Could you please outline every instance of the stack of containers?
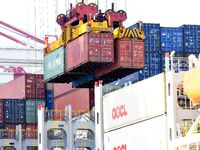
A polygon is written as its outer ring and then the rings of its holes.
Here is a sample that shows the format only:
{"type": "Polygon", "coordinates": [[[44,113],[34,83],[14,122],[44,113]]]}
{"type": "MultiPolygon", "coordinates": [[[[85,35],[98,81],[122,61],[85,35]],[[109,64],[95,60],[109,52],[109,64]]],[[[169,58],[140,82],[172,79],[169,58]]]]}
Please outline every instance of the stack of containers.
{"type": "MultiPolygon", "coordinates": [[[[160,39],[160,24],[143,23],[143,29],[145,36],[144,44],[145,50],[145,65],[144,69],[139,71],[139,79],[142,80],[146,78],[150,77],[159,73],[161,73],[161,58],[162,56],[160,46],[161,46],[160,39]]],[[[129,28],[131,28],[137,27],[137,24],[134,25],[129,28]]]]}
{"type": "MultiPolygon", "coordinates": [[[[45,103],[44,99],[45,95],[44,92],[45,88],[43,80],[43,75],[27,74],[24,75],[22,75],[14,80],[7,83],[1,86],[0,87],[0,99],[2,99],[0,102],[0,109],[2,105],[3,106],[0,110],[0,120],[5,129],[15,130],[17,124],[22,124],[24,129],[26,130],[26,126],[29,130],[30,126],[31,126],[35,133],[36,134],[30,133],[32,134],[25,135],[28,133],[25,132],[23,137],[36,138],[37,116],[37,108],[40,103],[45,103]]],[[[12,136],[16,133],[12,131],[13,135],[12,136]]],[[[11,134],[10,130],[8,134],[11,134]]],[[[8,136],[4,138],[9,138],[8,136]]],[[[29,132],[31,132],[30,129],[29,132]]]]}

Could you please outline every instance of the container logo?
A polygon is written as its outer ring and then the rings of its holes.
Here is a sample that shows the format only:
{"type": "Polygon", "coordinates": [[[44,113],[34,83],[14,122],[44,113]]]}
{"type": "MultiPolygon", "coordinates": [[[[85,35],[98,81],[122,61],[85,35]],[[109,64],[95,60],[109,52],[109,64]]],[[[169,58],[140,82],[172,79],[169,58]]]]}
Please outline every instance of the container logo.
{"type": "Polygon", "coordinates": [[[124,145],[118,146],[113,148],[113,150],[127,150],[127,148],[126,144],[122,144],[124,145]]]}
{"type": "Polygon", "coordinates": [[[112,118],[113,120],[124,117],[125,116],[127,116],[128,112],[126,111],[125,104],[118,106],[112,109],[112,118]]]}
{"type": "Polygon", "coordinates": [[[58,66],[62,64],[62,60],[61,57],[60,57],[57,55],[55,60],[51,60],[53,61],[48,63],[48,67],[50,70],[57,67],[58,66]]]}

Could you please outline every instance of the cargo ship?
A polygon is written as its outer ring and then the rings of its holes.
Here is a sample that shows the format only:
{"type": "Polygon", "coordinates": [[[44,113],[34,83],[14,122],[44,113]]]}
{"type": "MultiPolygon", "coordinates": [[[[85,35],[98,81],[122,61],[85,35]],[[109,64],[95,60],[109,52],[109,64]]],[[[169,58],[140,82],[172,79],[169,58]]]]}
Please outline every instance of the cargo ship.
{"type": "Polygon", "coordinates": [[[199,25],[185,25],[178,27],[162,27],[157,23],[145,23],[139,22],[127,28],[123,27],[123,22],[127,19],[127,15],[125,11],[121,10],[116,11],[113,3],[110,9],[102,12],[95,3],[86,4],[83,0],[74,7],[70,4],[70,9],[64,14],[57,15],[56,21],[61,28],[62,34],[57,39],[49,44],[48,37],[45,37],[44,60],[44,76],[41,74],[24,74],[17,76],[14,80],[0,86],[0,149],[19,150],[68,150],[124,150],[131,149],[148,150],[199,149],[198,131],[199,127],[199,111],[198,113],[199,104],[198,93],[199,75],[198,61],[194,56],[188,57],[191,53],[197,55],[200,51],[199,33],[200,29],[199,25]]]}

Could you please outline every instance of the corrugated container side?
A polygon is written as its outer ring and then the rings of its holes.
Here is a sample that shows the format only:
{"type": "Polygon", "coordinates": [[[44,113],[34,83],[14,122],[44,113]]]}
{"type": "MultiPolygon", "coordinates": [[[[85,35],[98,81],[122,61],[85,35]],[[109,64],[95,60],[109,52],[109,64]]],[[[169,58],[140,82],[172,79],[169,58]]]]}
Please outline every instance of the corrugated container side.
{"type": "Polygon", "coordinates": [[[3,104],[3,100],[0,99],[0,123],[1,125],[4,121],[4,110],[3,107],[4,109],[3,104]]]}
{"type": "Polygon", "coordinates": [[[23,100],[14,99],[10,99],[8,100],[4,100],[4,122],[8,124],[21,124],[25,123],[25,101],[23,100]]]}
{"type": "Polygon", "coordinates": [[[15,123],[15,103],[14,102],[16,101],[12,100],[5,100],[3,101],[4,109],[4,123],[13,124],[15,123]]]}
{"type": "MultiPolygon", "coordinates": [[[[25,77],[25,97],[24,98],[35,98],[36,95],[35,94],[36,87],[35,76],[34,74],[26,74],[25,77]]],[[[22,98],[24,97],[20,97],[22,98]]],[[[17,88],[17,85],[16,86],[17,88]]]]}
{"type": "Polygon", "coordinates": [[[167,150],[167,141],[166,120],[166,116],[163,115],[152,119],[148,120],[135,124],[112,131],[104,134],[104,145],[106,150],[128,150],[126,149],[135,150],[133,149],[142,150],[156,150],[160,149],[167,150]]]}
{"type": "Polygon", "coordinates": [[[44,80],[50,80],[51,78],[55,78],[57,76],[61,74],[64,74],[65,62],[64,58],[65,54],[65,48],[63,47],[61,47],[47,55],[45,55],[44,60],[44,80]]]}
{"type": "Polygon", "coordinates": [[[46,93],[46,108],[49,110],[53,110],[54,98],[53,91],[51,91],[47,90],[46,93]]]}
{"type": "Polygon", "coordinates": [[[34,75],[28,74],[24,74],[26,75],[22,75],[16,79],[9,82],[8,83],[1,86],[0,87],[0,98],[3,99],[18,99],[35,98],[35,80],[34,75]]]}
{"type": "Polygon", "coordinates": [[[164,114],[166,110],[165,109],[165,93],[164,74],[160,74],[155,76],[148,79],[123,88],[121,89],[105,95],[103,98],[104,120],[104,128],[106,132],[126,126],[155,116],[164,114]],[[154,92],[153,94],[151,90],[153,84],[154,91],[160,91],[158,92],[154,92]]]}
{"type": "Polygon", "coordinates": [[[196,33],[195,31],[196,35],[195,34],[196,37],[196,53],[198,53],[199,55],[200,51],[200,25],[196,25],[196,33]]]}
{"type": "Polygon", "coordinates": [[[56,97],[69,91],[73,90],[72,85],[72,83],[66,84],[64,84],[54,83],[53,86],[54,97],[56,97]]]}
{"type": "MultiPolygon", "coordinates": [[[[16,137],[16,125],[12,124],[5,124],[4,127],[5,132],[4,137],[4,138],[9,139],[15,139],[16,137]]],[[[26,127],[25,125],[20,126],[22,127],[22,131],[24,131],[26,127]]]]}
{"type": "Polygon", "coordinates": [[[144,42],[142,41],[137,41],[133,40],[132,43],[132,67],[139,68],[143,68],[144,66],[144,42]]]}
{"type": "Polygon", "coordinates": [[[24,124],[26,122],[26,118],[25,111],[26,110],[25,107],[26,109],[25,105],[26,107],[25,102],[24,100],[15,100],[14,104],[15,102],[15,123],[18,124],[24,124]]]}
{"type": "MultiPolygon", "coordinates": [[[[160,24],[147,23],[143,23],[143,29],[145,36],[144,44],[145,48],[145,52],[146,51],[150,52],[161,51],[160,35],[160,24]]],[[[132,28],[136,26],[138,25],[134,25],[129,28],[132,28]]]]}
{"type": "Polygon", "coordinates": [[[89,71],[87,70],[88,68],[90,72],[91,71],[93,71],[105,63],[112,63],[114,60],[114,54],[113,37],[111,33],[86,33],[81,36],[67,44],[66,53],[66,71],[85,72],[89,71]]]}
{"type": "Polygon", "coordinates": [[[140,80],[142,80],[150,77],[160,73],[162,72],[162,53],[150,53],[146,52],[145,55],[145,65],[144,69],[139,71],[139,76],[140,80]]]}
{"type": "Polygon", "coordinates": [[[37,137],[37,125],[35,124],[26,124],[26,127],[24,135],[25,133],[25,139],[36,139],[37,137]]]}
{"type": "Polygon", "coordinates": [[[35,123],[36,119],[35,109],[36,110],[35,100],[26,100],[26,123],[35,123]]]}
{"type": "Polygon", "coordinates": [[[4,138],[15,139],[16,137],[16,133],[15,135],[16,131],[15,133],[16,129],[16,125],[10,124],[5,124],[4,127],[5,133],[4,134],[4,138]]]}
{"type": "Polygon", "coordinates": [[[92,90],[88,89],[75,89],[69,92],[66,92],[66,93],[60,96],[55,98],[54,101],[54,110],[58,112],[59,117],[62,119],[64,118],[64,112],[65,106],[70,105],[72,106],[73,114],[74,115],[78,113],[79,112],[83,111],[87,111],[91,109],[93,107],[94,103],[94,95],[92,90]],[[59,113],[60,112],[62,113],[59,113]]]}
{"type": "Polygon", "coordinates": [[[44,75],[38,74],[36,76],[35,74],[36,85],[35,94],[35,98],[37,98],[44,99],[45,97],[45,88],[44,79],[44,75]]]}
{"type": "Polygon", "coordinates": [[[104,76],[108,76],[111,78],[115,78],[117,79],[125,76],[136,71],[136,70],[140,69],[144,67],[144,43],[141,41],[137,41],[129,39],[122,39],[120,40],[116,40],[115,43],[115,51],[116,49],[115,56],[115,62],[107,67],[96,70],[96,78],[98,78],[104,76]],[[112,75],[106,75],[110,73],[112,75]],[[119,70],[120,68],[121,70],[121,71],[119,70]],[[119,72],[119,73],[117,72],[118,70],[119,72]],[[123,70],[124,68],[124,72],[123,70]]]}
{"type": "Polygon", "coordinates": [[[44,105],[45,101],[42,99],[29,99],[31,100],[26,100],[26,123],[30,124],[33,123],[37,123],[37,111],[38,105],[43,103],[44,105]]]}
{"type": "Polygon", "coordinates": [[[195,38],[196,40],[195,34],[196,30],[195,29],[195,25],[183,25],[183,38],[184,36],[183,40],[184,46],[184,51],[188,53],[195,53],[196,51],[196,47],[195,49],[196,45],[196,41],[195,38]]]}
{"type": "Polygon", "coordinates": [[[172,49],[178,52],[183,52],[183,32],[182,28],[172,28],[172,49]]]}
{"type": "Polygon", "coordinates": [[[172,28],[164,27],[162,27],[161,30],[161,47],[162,51],[172,51],[173,50],[172,47],[172,28]]]}

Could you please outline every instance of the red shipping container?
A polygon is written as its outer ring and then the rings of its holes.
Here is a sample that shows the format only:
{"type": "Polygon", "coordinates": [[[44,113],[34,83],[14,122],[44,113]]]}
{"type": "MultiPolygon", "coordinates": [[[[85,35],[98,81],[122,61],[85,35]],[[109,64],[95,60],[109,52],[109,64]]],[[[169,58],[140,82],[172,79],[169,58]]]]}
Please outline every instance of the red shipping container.
{"type": "Polygon", "coordinates": [[[0,86],[0,99],[22,99],[27,98],[32,99],[30,98],[35,98],[35,76],[31,74],[25,74],[27,75],[23,75],[5,84],[0,86]]]}
{"type": "Polygon", "coordinates": [[[69,72],[84,72],[93,71],[100,67],[102,65],[103,65],[114,62],[114,48],[113,35],[110,33],[86,33],[81,36],[67,44],[66,49],[66,71],[69,72]]]}
{"type": "Polygon", "coordinates": [[[116,49],[115,58],[115,62],[107,67],[99,69],[96,72],[96,77],[98,78],[103,76],[106,75],[109,77],[113,78],[115,75],[117,78],[122,77],[134,72],[134,70],[136,71],[144,67],[144,42],[142,41],[136,41],[132,39],[121,39],[115,41],[115,51],[116,49]]]}
{"type": "Polygon", "coordinates": [[[86,111],[88,111],[92,109],[94,105],[94,90],[92,89],[86,89],[82,88],[84,89],[74,89],[54,99],[54,110],[58,117],[56,118],[60,118],[62,120],[64,117],[64,112],[65,106],[70,105],[72,106],[73,114],[74,115],[75,115],[79,112],[86,111]]]}
{"type": "Polygon", "coordinates": [[[65,93],[69,91],[73,90],[72,85],[72,83],[67,84],[63,84],[55,83],[57,84],[53,84],[53,87],[54,97],[56,97],[65,93]]]}
{"type": "Polygon", "coordinates": [[[0,99],[0,124],[2,124],[4,119],[3,116],[4,116],[3,105],[3,100],[0,99]]]}
{"type": "Polygon", "coordinates": [[[44,78],[43,75],[26,74],[20,76],[14,80],[11,81],[5,84],[0,86],[0,99],[30,99],[39,98],[43,99],[45,94],[44,78]]]}
{"type": "MultiPolygon", "coordinates": [[[[6,138],[7,140],[7,138],[11,139],[15,139],[16,137],[16,125],[12,124],[5,124],[4,127],[4,138],[6,138]]],[[[21,125],[22,129],[23,132],[25,129],[25,125],[21,125]]]]}
{"type": "Polygon", "coordinates": [[[25,139],[36,139],[37,137],[37,124],[26,124],[26,127],[24,135],[25,135],[25,139]]]}
{"type": "Polygon", "coordinates": [[[45,88],[44,79],[44,75],[38,74],[35,75],[36,87],[35,93],[36,97],[34,98],[38,98],[43,99],[45,96],[44,97],[45,93],[45,88]]]}
{"type": "Polygon", "coordinates": [[[141,69],[142,68],[143,68],[145,64],[144,57],[144,42],[142,41],[137,41],[133,40],[132,43],[132,51],[133,49],[132,54],[132,67],[141,69]]]}

